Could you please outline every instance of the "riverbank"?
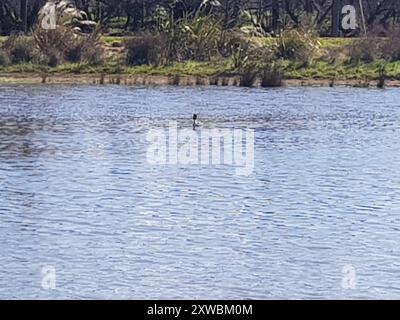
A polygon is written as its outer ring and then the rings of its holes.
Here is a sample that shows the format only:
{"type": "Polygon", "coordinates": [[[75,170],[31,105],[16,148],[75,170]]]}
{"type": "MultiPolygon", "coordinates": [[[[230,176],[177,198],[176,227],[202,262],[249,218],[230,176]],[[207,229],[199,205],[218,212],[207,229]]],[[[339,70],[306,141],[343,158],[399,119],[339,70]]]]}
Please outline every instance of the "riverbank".
{"type": "MultiPolygon", "coordinates": [[[[44,73],[40,74],[38,73],[24,72],[22,73],[0,73],[0,85],[11,84],[15,85],[28,84],[82,85],[132,85],[141,86],[146,85],[163,86],[167,85],[188,86],[206,86],[210,85],[221,86],[242,86],[241,76],[237,75],[224,75],[204,76],[182,75],[162,75],[140,74],[128,75],[130,74],[82,74],[56,73],[48,74],[44,73]]],[[[282,79],[282,86],[305,86],[328,87],[336,86],[357,87],[378,87],[378,80],[360,79],[282,79]]],[[[386,87],[400,87],[400,80],[388,80],[384,83],[386,87]]],[[[253,86],[258,87],[261,85],[260,80],[256,79],[253,86]]]]}
{"type": "MultiPolygon", "coordinates": [[[[54,60],[54,65],[39,63],[34,59],[16,62],[11,61],[8,53],[3,51],[3,64],[0,58],[0,84],[109,84],[132,85],[178,85],[183,86],[194,85],[243,86],[279,86],[340,86],[363,87],[400,87],[400,60],[396,59],[384,60],[373,52],[364,57],[364,53],[358,58],[358,53],[354,53],[356,40],[361,46],[363,40],[328,38],[302,39],[298,34],[294,40],[290,37],[283,37],[287,40],[291,39],[293,48],[305,56],[281,57],[286,51],[274,43],[278,39],[254,37],[246,38],[256,49],[249,51],[242,57],[234,54],[225,58],[218,54],[203,61],[194,60],[174,61],[160,64],[140,61],[132,64],[128,63],[129,52],[137,54],[139,49],[128,44],[130,38],[100,37],[98,49],[104,51],[103,60],[96,62],[85,59],[70,63],[64,59],[54,60]],[[267,58],[268,48],[275,51],[275,56],[267,58]],[[318,50],[308,48],[308,41],[317,46],[318,50]]],[[[19,40],[18,49],[25,48],[33,38],[28,37],[19,40]]],[[[380,39],[369,39],[369,44],[380,39]]]]}

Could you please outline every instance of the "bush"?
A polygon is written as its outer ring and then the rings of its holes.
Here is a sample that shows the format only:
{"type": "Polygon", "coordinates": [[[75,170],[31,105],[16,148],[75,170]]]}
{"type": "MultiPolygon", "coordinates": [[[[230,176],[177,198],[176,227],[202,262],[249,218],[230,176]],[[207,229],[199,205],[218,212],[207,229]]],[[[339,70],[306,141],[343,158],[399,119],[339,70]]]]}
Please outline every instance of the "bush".
{"type": "Polygon", "coordinates": [[[64,52],[64,57],[65,61],[73,63],[77,63],[84,62],[93,65],[101,65],[104,61],[104,49],[101,44],[99,36],[94,33],[88,37],[77,37],[70,46],[64,52]]]}
{"type": "Polygon", "coordinates": [[[275,43],[277,53],[277,57],[290,60],[295,60],[302,63],[305,67],[312,63],[315,58],[319,54],[321,45],[318,39],[318,37],[314,30],[301,28],[299,29],[289,29],[284,31],[276,38],[275,43]]]}
{"type": "Polygon", "coordinates": [[[68,28],[64,27],[59,27],[53,30],[45,30],[41,28],[36,28],[33,32],[33,37],[40,53],[40,62],[45,64],[51,67],[55,67],[64,60],[64,53],[71,48],[72,48],[75,41],[75,36],[68,28]]]}
{"type": "Polygon", "coordinates": [[[218,19],[208,11],[208,6],[204,5],[205,1],[198,9],[186,14],[181,18],[177,19],[166,10],[160,7],[156,10],[154,16],[156,23],[157,30],[163,35],[163,47],[162,54],[164,61],[169,62],[173,61],[178,62],[186,60],[199,61],[205,61],[210,59],[219,53],[222,31],[222,19],[218,19]]]}
{"type": "Polygon", "coordinates": [[[355,63],[363,62],[368,63],[381,59],[388,61],[396,61],[400,60],[400,31],[399,27],[392,27],[388,29],[379,26],[371,29],[368,33],[368,35],[360,39],[355,40],[348,48],[349,52],[350,62],[355,63]]]}
{"type": "Polygon", "coordinates": [[[280,65],[273,63],[265,66],[262,74],[261,81],[261,86],[264,87],[277,87],[282,86],[282,82],[284,75],[284,71],[283,69],[280,65]]]}
{"type": "Polygon", "coordinates": [[[247,67],[242,73],[240,80],[240,86],[247,87],[252,87],[258,77],[258,70],[255,69],[251,67],[247,67]]]}
{"type": "Polygon", "coordinates": [[[234,70],[238,70],[240,71],[247,67],[248,62],[249,64],[250,54],[250,47],[248,43],[238,43],[234,45],[233,45],[231,49],[232,53],[231,54],[231,65],[234,70]]]}
{"type": "Polygon", "coordinates": [[[100,65],[105,62],[104,61],[104,49],[100,46],[87,44],[83,46],[81,61],[85,62],[92,65],[100,65]]]}
{"type": "Polygon", "coordinates": [[[248,36],[240,30],[231,30],[222,32],[218,44],[218,52],[222,57],[226,58],[231,56],[239,51],[239,50],[245,53],[250,49],[251,43],[249,40],[248,36]]]}
{"type": "Polygon", "coordinates": [[[349,53],[349,62],[355,64],[362,62],[368,63],[373,61],[379,58],[381,54],[381,48],[380,41],[376,38],[372,36],[368,36],[363,38],[355,40],[348,48],[349,53]]]}
{"type": "Polygon", "coordinates": [[[221,21],[215,19],[211,16],[207,15],[203,16],[197,14],[192,18],[185,19],[179,23],[179,30],[178,28],[180,43],[180,49],[183,55],[184,59],[199,61],[209,60],[218,53],[221,31],[221,21]]]}
{"type": "Polygon", "coordinates": [[[82,46],[80,45],[75,45],[69,47],[65,49],[64,53],[64,57],[65,61],[73,63],[79,63],[82,59],[82,46]]]}
{"type": "Polygon", "coordinates": [[[148,64],[160,64],[163,54],[163,48],[162,39],[160,34],[151,34],[145,33],[132,37],[125,42],[125,46],[127,51],[126,58],[126,64],[130,66],[148,64]]]}
{"type": "Polygon", "coordinates": [[[35,39],[35,43],[39,49],[41,53],[46,55],[51,53],[57,52],[61,53],[68,48],[74,43],[76,36],[71,32],[69,28],[59,26],[55,29],[47,30],[37,27],[33,32],[33,38],[35,39]]]}
{"type": "Polygon", "coordinates": [[[50,67],[55,67],[59,64],[60,60],[61,60],[58,52],[53,52],[49,54],[47,58],[48,58],[47,65],[50,67]]]}
{"type": "Polygon", "coordinates": [[[86,62],[87,63],[97,65],[102,63],[103,61],[104,50],[101,45],[99,30],[95,30],[90,36],[81,36],[73,34],[70,29],[63,27],[58,27],[57,29],[51,30],[46,30],[39,28],[35,29],[33,33],[34,38],[43,60],[49,65],[53,67],[63,61],[74,63],[86,62]]]}
{"type": "Polygon", "coordinates": [[[105,52],[102,44],[101,39],[100,27],[97,27],[94,32],[85,38],[81,38],[82,51],[81,60],[87,63],[94,65],[99,65],[104,63],[105,52]]]}
{"type": "Polygon", "coordinates": [[[35,48],[34,39],[24,36],[17,35],[13,35],[8,38],[3,45],[3,47],[6,51],[12,63],[34,62],[34,60],[37,55],[35,48]]]}
{"type": "Polygon", "coordinates": [[[0,51],[0,66],[5,66],[9,65],[10,61],[8,54],[5,51],[1,50],[0,51]]]}
{"type": "Polygon", "coordinates": [[[265,45],[265,38],[259,38],[258,41],[254,39],[249,39],[247,35],[240,31],[232,31],[223,36],[223,43],[220,44],[220,54],[225,57],[230,56],[230,67],[234,70],[241,72],[246,72],[246,69],[251,68],[256,68],[259,66],[276,59],[277,58],[276,47],[273,45],[265,45]]]}
{"type": "Polygon", "coordinates": [[[399,61],[400,59],[400,28],[398,27],[393,27],[388,30],[386,35],[386,39],[382,41],[380,51],[381,49],[381,58],[382,58],[388,61],[399,61]]]}

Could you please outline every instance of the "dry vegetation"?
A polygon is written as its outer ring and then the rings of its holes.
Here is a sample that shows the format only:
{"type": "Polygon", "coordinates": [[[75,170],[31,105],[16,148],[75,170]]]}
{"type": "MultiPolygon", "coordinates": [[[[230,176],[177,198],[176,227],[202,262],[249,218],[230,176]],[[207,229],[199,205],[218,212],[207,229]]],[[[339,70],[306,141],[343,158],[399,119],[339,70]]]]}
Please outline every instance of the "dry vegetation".
{"type": "Polygon", "coordinates": [[[266,35],[252,35],[240,28],[223,29],[223,21],[199,12],[171,24],[167,18],[160,20],[165,22],[156,29],[138,32],[129,37],[101,37],[99,29],[88,35],[76,35],[65,27],[47,31],[36,27],[29,35],[14,35],[0,41],[0,70],[4,72],[19,72],[24,71],[43,72],[98,73],[137,73],[177,75],[200,75],[229,74],[241,76],[241,85],[251,86],[257,81],[264,86],[279,86],[284,78],[351,79],[376,79],[383,81],[388,78],[400,79],[400,30],[393,27],[387,29],[377,28],[370,31],[367,36],[353,39],[343,39],[321,38],[313,28],[304,26],[288,27],[274,37],[266,35]]]}

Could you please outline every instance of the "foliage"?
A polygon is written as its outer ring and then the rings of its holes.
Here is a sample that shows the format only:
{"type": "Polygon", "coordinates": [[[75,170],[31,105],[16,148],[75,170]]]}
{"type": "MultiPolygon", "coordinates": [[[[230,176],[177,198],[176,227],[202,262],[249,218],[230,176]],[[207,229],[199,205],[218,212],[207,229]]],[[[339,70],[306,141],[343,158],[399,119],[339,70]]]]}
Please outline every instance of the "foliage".
{"type": "Polygon", "coordinates": [[[288,29],[283,31],[275,40],[275,44],[277,51],[277,56],[278,58],[294,60],[300,62],[306,66],[312,63],[313,61],[321,51],[321,43],[314,29],[298,28],[300,29],[288,29]]]}
{"type": "Polygon", "coordinates": [[[3,44],[2,46],[8,55],[12,63],[17,64],[15,63],[33,62],[37,54],[35,47],[34,40],[30,37],[19,35],[13,35],[8,38],[3,44]]]}
{"type": "Polygon", "coordinates": [[[130,66],[149,64],[160,65],[163,61],[165,44],[161,34],[159,33],[141,33],[143,34],[138,34],[126,40],[125,45],[127,51],[126,58],[126,64],[130,66]]]}
{"type": "Polygon", "coordinates": [[[368,36],[357,40],[351,44],[348,48],[349,62],[355,64],[363,62],[367,62],[368,63],[373,61],[378,58],[381,53],[380,44],[379,40],[372,36],[368,36]]]}
{"type": "Polygon", "coordinates": [[[185,59],[189,58],[200,61],[208,60],[218,52],[219,39],[221,32],[221,21],[215,20],[209,16],[196,15],[193,19],[187,18],[182,21],[179,26],[180,39],[182,46],[181,50],[183,50],[185,59]]]}
{"type": "Polygon", "coordinates": [[[8,55],[4,50],[0,50],[0,66],[8,66],[10,64],[10,60],[8,55]]]}
{"type": "Polygon", "coordinates": [[[265,65],[262,72],[261,82],[261,86],[264,87],[277,87],[282,86],[284,75],[284,69],[283,65],[279,62],[273,62],[265,65]]]}
{"type": "Polygon", "coordinates": [[[45,30],[41,28],[34,29],[33,37],[40,53],[41,61],[50,65],[51,66],[55,66],[61,62],[65,61],[68,62],[81,63],[81,62],[94,64],[95,65],[102,63],[104,52],[100,39],[100,33],[98,28],[92,34],[83,36],[73,34],[69,28],[65,27],[58,27],[53,30],[45,30]]]}

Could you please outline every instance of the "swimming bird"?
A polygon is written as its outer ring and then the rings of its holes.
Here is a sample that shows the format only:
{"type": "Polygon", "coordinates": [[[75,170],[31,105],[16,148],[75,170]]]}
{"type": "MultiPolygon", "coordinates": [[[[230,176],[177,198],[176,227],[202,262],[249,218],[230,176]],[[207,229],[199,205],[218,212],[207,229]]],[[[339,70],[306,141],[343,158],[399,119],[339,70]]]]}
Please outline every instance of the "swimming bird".
{"type": "Polygon", "coordinates": [[[197,122],[197,114],[194,114],[193,117],[193,130],[197,129],[195,128],[201,126],[201,123],[199,122],[197,122]]]}

